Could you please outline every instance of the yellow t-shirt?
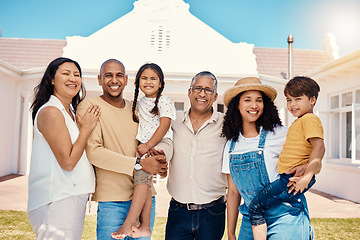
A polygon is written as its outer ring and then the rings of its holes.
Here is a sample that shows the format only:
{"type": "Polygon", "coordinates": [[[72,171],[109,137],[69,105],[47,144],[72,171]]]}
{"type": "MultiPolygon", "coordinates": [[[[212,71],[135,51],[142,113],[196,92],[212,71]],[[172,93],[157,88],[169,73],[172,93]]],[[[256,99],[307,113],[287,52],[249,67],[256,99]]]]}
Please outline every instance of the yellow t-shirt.
{"type": "Polygon", "coordinates": [[[315,115],[310,113],[304,115],[293,122],[288,131],[286,140],[279,158],[277,169],[280,174],[281,174],[297,166],[307,163],[309,160],[310,155],[312,151],[312,146],[309,141],[310,138],[319,138],[324,139],[323,132],[323,128],[320,119],[315,115]]]}

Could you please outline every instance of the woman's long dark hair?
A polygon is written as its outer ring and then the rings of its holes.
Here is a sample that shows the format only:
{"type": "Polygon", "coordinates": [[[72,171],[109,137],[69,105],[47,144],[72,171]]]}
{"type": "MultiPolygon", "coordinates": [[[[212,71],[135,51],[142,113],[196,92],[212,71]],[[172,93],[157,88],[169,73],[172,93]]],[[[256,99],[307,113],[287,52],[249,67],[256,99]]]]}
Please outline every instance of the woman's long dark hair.
{"type": "MultiPolygon", "coordinates": [[[[222,130],[222,136],[229,140],[234,139],[232,140],[237,141],[240,133],[242,130],[243,121],[242,123],[242,117],[238,108],[240,98],[244,92],[242,92],[235,96],[230,102],[225,116],[223,125],[222,130]]],[[[276,126],[282,125],[281,121],[279,117],[277,108],[274,104],[269,97],[268,97],[262,92],[261,92],[263,100],[264,106],[264,110],[262,114],[255,123],[257,130],[259,132],[261,125],[265,131],[273,131],[276,126]]]]}
{"type": "Polygon", "coordinates": [[[163,91],[165,84],[163,71],[162,70],[157,64],[153,63],[147,63],[140,67],[140,68],[136,75],[135,82],[135,89],[133,103],[132,109],[133,115],[133,121],[135,122],[139,122],[136,112],[137,101],[139,93],[139,85],[141,74],[147,69],[151,69],[156,72],[159,78],[160,83],[160,87],[157,93],[157,95],[155,101],[155,105],[153,109],[149,112],[155,115],[158,115],[159,113],[158,105],[159,99],[163,91]]]}
{"type": "MultiPolygon", "coordinates": [[[[66,62],[74,63],[78,69],[81,77],[82,77],[82,74],[80,66],[77,62],[68,58],[61,57],[56,59],[55,59],[48,65],[40,83],[34,89],[35,95],[34,100],[31,106],[33,125],[35,118],[36,114],[41,106],[45,104],[50,98],[54,91],[54,86],[51,81],[54,79],[56,72],[60,65],[66,62]]],[[[74,96],[71,103],[76,112],[77,105],[86,97],[86,92],[84,87],[81,82],[81,88],[79,92],[74,96]]]]}

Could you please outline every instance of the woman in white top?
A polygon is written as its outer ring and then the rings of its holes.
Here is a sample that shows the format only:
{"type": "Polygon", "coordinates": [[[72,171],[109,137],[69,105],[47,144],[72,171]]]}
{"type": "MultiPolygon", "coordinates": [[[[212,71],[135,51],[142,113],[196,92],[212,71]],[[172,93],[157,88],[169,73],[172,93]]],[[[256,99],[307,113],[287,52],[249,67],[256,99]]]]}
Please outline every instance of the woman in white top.
{"type": "Polygon", "coordinates": [[[93,169],[86,157],[84,150],[87,140],[100,115],[100,107],[92,105],[82,117],[75,115],[76,107],[85,95],[81,77],[81,69],[78,63],[68,58],[57,58],[49,64],[40,83],[35,89],[35,98],[31,107],[34,126],[34,137],[29,178],[28,218],[38,239],[81,239],[85,215],[86,203],[90,194],[94,192],[95,178],[93,169]]]}
{"type": "MultiPolygon", "coordinates": [[[[222,133],[228,141],[225,146],[223,160],[223,172],[228,174],[227,222],[228,238],[232,240],[236,239],[235,232],[239,210],[243,216],[238,240],[253,240],[253,234],[248,212],[248,206],[251,201],[262,188],[279,177],[276,168],[279,155],[286,138],[287,128],[281,125],[277,109],[273,102],[277,94],[276,90],[272,87],[261,83],[260,79],[253,77],[249,77],[238,80],[235,86],[224,92],[224,102],[228,109],[225,116],[222,133]],[[240,207],[241,197],[245,202],[240,207]]],[[[311,239],[311,228],[306,200],[303,196],[291,202],[283,202],[267,211],[265,215],[267,226],[267,239],[300,239],[307,240],[311,239]]],[[[292,170],[298,176],[305,168],[304,164],[292,170]]]]}

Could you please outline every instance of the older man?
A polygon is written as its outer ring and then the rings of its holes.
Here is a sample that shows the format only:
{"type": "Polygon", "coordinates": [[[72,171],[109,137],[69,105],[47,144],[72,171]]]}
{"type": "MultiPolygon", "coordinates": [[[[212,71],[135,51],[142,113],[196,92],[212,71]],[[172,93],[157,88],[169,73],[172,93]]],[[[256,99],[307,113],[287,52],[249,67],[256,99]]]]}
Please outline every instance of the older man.
{"type": "MultiPolygon", "coordinates": [[[[137,145],[136,137],[138,124],[132,121],[132,116],[131,103],[123,98],[123,91],[127,83],[128,78],[126,74],[124,65],[116,59],[109,59],[102,64],[98,78],[98,82],[103,91],[103,95],[95,98],[85,100],[79,104],[78,111],[81,116],[91,103],[101,106],[101,116],[98,123],[91,134],[88,140],[86,151],[89,161],[94,165],[96,174],[96,187],[93,200],[98,201],[97,224],[97,239],[113,239],[110,234],[114,232],[120,228],[124,222],[129,211],[133,194],[133,173],[136,160],[135,155],[135,149],[137,145]]],[[[158,160],[164,156],[155,156],[139,160],[143,170],[152,174],[156,174],[166,170],[166,164],[161,164],[158,160]]],[[[151,217],[151,230],[153,226],[155,217],[155,199],[153,198],[151,217]]],[[[151,239],[149,237],[137,239],[151,239]]]]}
{"type": "Polygon", "coordinates": [[[169,173],[167,187],[169,192],[172,197],[169,208],[165,239],[170,240],[191,240],[195,239],[212,240],[220,240],[223,236],[225,225],[225,213],[226,175],[221,172],[223,150],[226,140],[220,136],[223,122],[223,114],[218,112],[213,111],[212,105],[217,100],[217,79],[211,72],[200,72],[193,77],[188,94],[191,105],[190,109],[185,112],[178,112],[176,120],[172,126],[174,134],[173,136],[174,152],[173,157],[169,163],[169,173]]]}

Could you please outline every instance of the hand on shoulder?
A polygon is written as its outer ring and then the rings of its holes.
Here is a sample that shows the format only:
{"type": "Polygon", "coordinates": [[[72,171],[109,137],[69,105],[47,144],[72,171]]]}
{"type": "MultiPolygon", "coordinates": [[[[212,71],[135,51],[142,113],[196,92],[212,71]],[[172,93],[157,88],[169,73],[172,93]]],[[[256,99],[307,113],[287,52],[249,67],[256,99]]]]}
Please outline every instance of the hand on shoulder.
{"type": "Polygon", "coordinates": [[[82,130],[83,128],[85,129],[92,130],[96,125],[101,113],[101,108],[97,105],[90,105],[87,109],[83,116],[80,116],[80,114],[76,114],[77,121],[79,129],[82,130]]]}

